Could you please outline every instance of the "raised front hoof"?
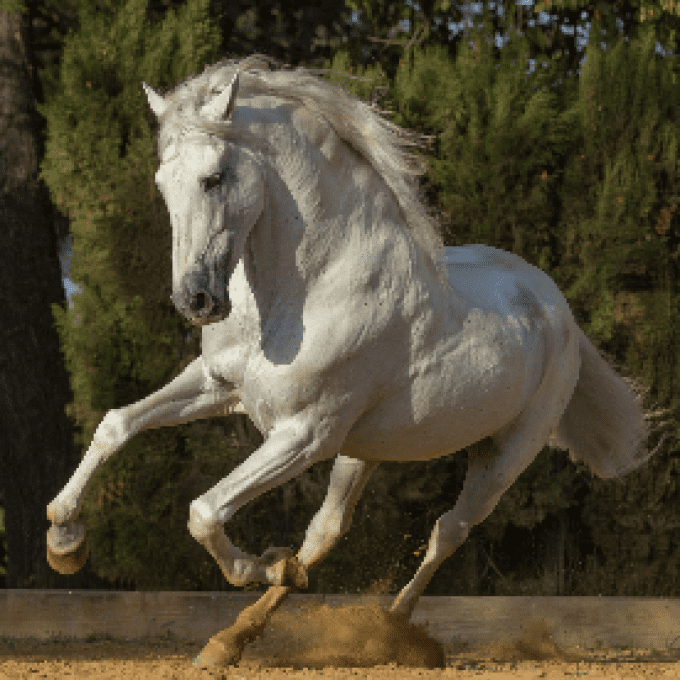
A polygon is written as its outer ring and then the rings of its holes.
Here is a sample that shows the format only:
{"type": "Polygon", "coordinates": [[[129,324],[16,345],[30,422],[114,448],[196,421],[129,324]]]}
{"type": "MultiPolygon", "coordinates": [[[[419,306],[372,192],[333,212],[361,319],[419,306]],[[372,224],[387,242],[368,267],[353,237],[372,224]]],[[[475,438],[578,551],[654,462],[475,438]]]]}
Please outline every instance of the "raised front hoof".
{"type": "Polygon", "coordinates": [[[260,563],[266,566],[267,582],[271,585],[279,586],[288,585],[294,586],[299,589],[306,589],[308,586],[308,578],[306,570],[304,566],[295,556],[291,548],[273,547],[269,547],[262,555],[259,559],[260,563]]]}
{"type": "Polygon", "coordinates": [[[230,644],[211,638],[194,660],[193,665],[198,667],[210,669],[221,668],[232,665],[236,665],[240,660],[242,652],[242,647],[235,642],[230,644]]]}
{"type": "Polygon", "coordinates": [[[76,521],[66,525],[53,525],[47,532],[47,560],[52,569],[63,575],[73,574],[79,571],[84,565],[88,556],[88,544],[85,526],[82,522],[76,521]]]}

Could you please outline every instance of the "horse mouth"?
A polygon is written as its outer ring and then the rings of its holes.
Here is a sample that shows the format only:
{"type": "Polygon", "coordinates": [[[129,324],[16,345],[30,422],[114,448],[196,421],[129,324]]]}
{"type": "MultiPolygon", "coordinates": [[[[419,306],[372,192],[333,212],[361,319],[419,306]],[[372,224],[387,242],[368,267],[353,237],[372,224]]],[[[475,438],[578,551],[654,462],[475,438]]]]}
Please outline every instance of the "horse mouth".
{"type": "Polygon", "coordinates": [[[231,305],[228,300],[219,305],[217,309],[213,308],[209,314],[193,314],[187,315],[187,320],[196,327],[200,327],[222,321],[228,317],[231,311],[231,305]]]}

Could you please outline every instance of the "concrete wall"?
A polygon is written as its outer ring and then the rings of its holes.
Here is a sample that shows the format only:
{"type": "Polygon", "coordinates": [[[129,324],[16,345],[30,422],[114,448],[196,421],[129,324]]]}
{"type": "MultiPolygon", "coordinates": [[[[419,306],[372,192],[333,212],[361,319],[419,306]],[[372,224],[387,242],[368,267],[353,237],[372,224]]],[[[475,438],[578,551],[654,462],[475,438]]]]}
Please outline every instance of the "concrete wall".
{"type": "MultiPolygon", "coordinates": [[[[472,643],[498,642],[520,636],[523,627],[533,619],[544,619],[558,644],[608,647],[623,646],[663,649],[680,648],[680,601],[656,598],[595,597],[430,597],[421,597],[412,619],[415,624],[427,623],[429,633],[447,645],[456,640],[472,643]]],[[[262,593],[81,591],[16,589],[0,591],[0,637],[25,637],[48,638],[51,634],[80,638],[93,634],[108,634],[118,638],[155,637],[172,633],[178,638],[194,641],[203,641],[232,623],[242,609],[256,600],[262,593]]],[[[393,596],[359,596],[294,594],[283,604],[282,609],[292,611],[302,606],[312,604],[335,607],[376,602],[388,608],[393,596]]]]}

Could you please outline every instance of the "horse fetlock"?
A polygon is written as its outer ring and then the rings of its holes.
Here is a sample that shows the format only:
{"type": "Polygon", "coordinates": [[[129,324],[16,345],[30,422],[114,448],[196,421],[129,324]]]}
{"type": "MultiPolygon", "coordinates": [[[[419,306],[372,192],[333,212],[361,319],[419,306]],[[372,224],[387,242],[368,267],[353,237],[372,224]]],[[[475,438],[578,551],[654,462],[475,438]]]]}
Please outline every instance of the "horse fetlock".
{"type": "Polygon", "coordinates": [[[75,493],[69,493],[65,488],[47,507],[47,517],[55,526],[64,526],[73,522],[78,516],[80,508],[80,504],[79,499],[75,493]]]}
{"type": "Polygon", "coordinates": [[[408,585],[397,595],[390,609],[390,612],[401,615],[407,622],[410,618],[418,598],[416,594],[415,598],[408,585]]]}
{"type": "Polygon", "coordinates": [[[229,566],[223,564],[218,560],[222,572],[226,580],[232,585],[236,587],[242,587],[254,582],[257,583],[266,582],[265,568],[259,562],[256,556],[243,554],[243,558],[234,559],[229,566]]]}
{"type": "Polygon", "coordinates": [[[311,524],[306,534],[304,542],[297,555],[297,560],[308,570],[317,565],[330,551],[336,544],[342,534],[337,531],[329,531],[317,530],[317,525],[311,524]]]}
{"type": "Polygon", "coordinates": [[[225,534],[221,523],[208,520],[203,516],[198,507],[193,504],[190,508],[190,518],[188,527],[191,534],[210,554],[217,562],[225,578],[234,586],[241,587],[253,582],[269,582],[265,567],[256,556],[245,553],[231,543],[225,534]]]}
{"type": "Polygon", "coordinates": [[[286,564],[285,560],[283,560],[274,564],[264,567],[265,582],[269,585],[284,585],[286,578],[286,564]]]}

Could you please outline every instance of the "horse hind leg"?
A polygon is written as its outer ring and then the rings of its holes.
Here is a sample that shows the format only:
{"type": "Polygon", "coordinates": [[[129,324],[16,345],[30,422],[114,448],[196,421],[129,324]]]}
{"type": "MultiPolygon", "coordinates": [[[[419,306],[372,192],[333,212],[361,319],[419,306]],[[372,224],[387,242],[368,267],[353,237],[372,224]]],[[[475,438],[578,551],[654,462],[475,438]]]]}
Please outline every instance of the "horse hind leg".
{"type": "Polygon", "coordinates": [[[442,562],[452,554],[466,539],[471,527],[482,522],[492,511],[504,493],[541,450],[545,440],[535,436],[537,432],[527,432],[525,428],[515,428],[505,435],[489,437],[481,441],[470,451],[467,473],[462,490],[454,507],[438,519],[431,534],[427,551],[422,563],[411,581],[403,588],[390,609],[409,620],[420,596],[442,562]]]}
{"type": "Polygon", "coordinates": [[[420,596],[441,563],[455,551],[466,539],[472,526],[480,523],[491,513],[503,494],[536,457],[556,430],[574,390],[579,374],[579,354],[576,335],[566,331],[562,336],[564,341],[558,351],[554,342],[549,342],[546,351],[547,361],[541,381],[534,394],[516,419],[489,437],[479,442],[470,453],[467,473],[463,488],[453,509],[441,516],[435,524],[424,560],[413,578],[397,596],[391,610],[409,618],[420,596]]]}

